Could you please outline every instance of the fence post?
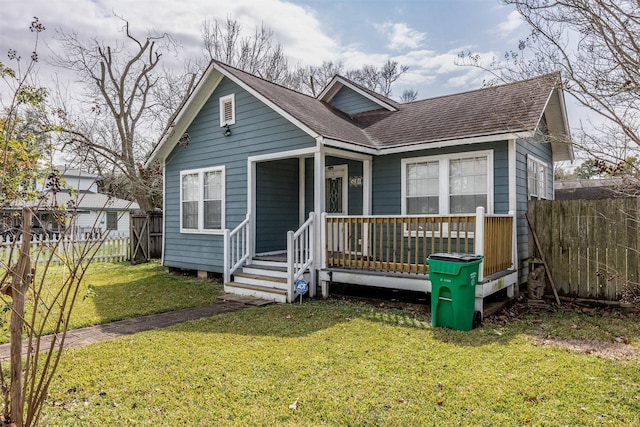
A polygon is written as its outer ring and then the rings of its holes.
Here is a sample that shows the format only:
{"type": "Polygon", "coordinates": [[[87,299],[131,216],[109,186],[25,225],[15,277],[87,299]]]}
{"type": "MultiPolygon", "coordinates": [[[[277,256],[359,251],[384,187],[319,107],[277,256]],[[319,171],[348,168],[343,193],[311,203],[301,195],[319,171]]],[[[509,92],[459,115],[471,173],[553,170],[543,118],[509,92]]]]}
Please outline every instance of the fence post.
{"type": "MultiPolygon", "coordinates": [[[[480,206],[476,210],[476,219],[474,240],[475,252],[476,255],[484,255],[485,233],[484,235],[485,223],[485,212],[484,207],[480,206]]],[[[484,261],[482,261],[479,267],[478,282],[482,282],[484,274],[483,273],[484,261]]]]}

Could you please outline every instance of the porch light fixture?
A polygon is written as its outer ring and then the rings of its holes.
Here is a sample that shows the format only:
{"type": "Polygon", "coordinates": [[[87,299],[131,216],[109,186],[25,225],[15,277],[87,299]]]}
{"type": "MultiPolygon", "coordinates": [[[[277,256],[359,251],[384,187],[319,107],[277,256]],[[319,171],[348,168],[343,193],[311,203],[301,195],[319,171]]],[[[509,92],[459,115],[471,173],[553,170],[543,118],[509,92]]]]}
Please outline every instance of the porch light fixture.
{"type": "Polygon", "coordinates": [[[231,132],[230,128],[228,124],[226,124],[224,125],[225,129],[223,135],[226,137],[231,136],[231,132]]]}

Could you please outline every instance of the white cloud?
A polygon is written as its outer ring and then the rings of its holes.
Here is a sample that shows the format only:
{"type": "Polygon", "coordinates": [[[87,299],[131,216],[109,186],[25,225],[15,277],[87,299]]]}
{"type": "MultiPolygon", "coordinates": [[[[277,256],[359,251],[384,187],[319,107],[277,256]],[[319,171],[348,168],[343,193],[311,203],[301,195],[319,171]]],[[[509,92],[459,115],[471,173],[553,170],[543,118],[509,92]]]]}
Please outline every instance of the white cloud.
{"type": "Polygon", "coordinates": [[[377,30],[384,34],[388,38],[389,42],[387,46],[388,47],[393,50],[401,50],[406,48],[411,49],[415,49],[420,47],[422,43],[426,38],[426,33],[420,32],[411,28],[405,23],[392,23],[388,22],[383,24],[375,26],[377,30]]]}
{"type": "MultiPolygon", "coordinates": [[[[204,18],[224,20],[229,17],[238,21],[247,34],[252,33],[255,27],[263,24],[274,31],[276,39],[281,42],[285,51],[293,63],[314,64],[335,55],[339,49],[335,40],[326,34],[323,27],[314,14],[313,10],[281,0],[233,0],[190,0],[187,5],[183,0],[132,1],[126,0],[23,0],[2,11],[2,36],[0,40],[0,52],[5,52],[10,48],[17,49],[27,57],[33,48],[28,28],[33,16],[38,16],[47,29],[40,37],[53,49],[60,48],[52,39],[57,28],[76,32],[80,40],[98,39],[110,43],[121,36],[122,23],[113,17],[113,12],[129,21],[132,32],[139,37],[143,37],[149,31],[165,32],[174,36],[181,43],[180,50],[181,62],[188,58],[202,57],[201,27],[204,18]]],[[[41,57],[45,54],[45,49],[41,46],[41,57]]]]}
{"type": "Polygon", "coordinates": [[[517,30],[525,24],[520,14],[516,11],[511,11],[508,16],[506,20],[498,24],[498,29],[502,35],[502,36],[506,36],[511,34],[517,30]]]}

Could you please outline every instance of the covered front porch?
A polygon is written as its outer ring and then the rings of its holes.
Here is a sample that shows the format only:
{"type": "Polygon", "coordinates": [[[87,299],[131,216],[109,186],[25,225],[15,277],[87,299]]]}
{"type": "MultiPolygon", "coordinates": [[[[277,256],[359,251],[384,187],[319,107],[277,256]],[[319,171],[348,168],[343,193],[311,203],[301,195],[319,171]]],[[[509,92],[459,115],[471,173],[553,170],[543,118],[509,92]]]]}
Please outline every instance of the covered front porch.
{"type": "Polygon", "coordinates": [[[508,295],[513,298],[518,274],[515,266],[516,248],[513,215],[486,215],[480,206],[474,215],[369,216],[345,216],[323,215],[322,220],[323,251],[321,265],[317,270],[322,296],[328,296],[331,283],[341,283],[425,292],[431,292],[427,259],[429,255],[437,253],[453,253],[483,255],[483,261],[480,266],[476,296],[476,310],[482,312],[484,298],[505,288],[508,295]]]}
{"type": "Polygon", "coordinates": [[[252,282],[240,291],[250,295],[262,296],[258,277],[264,274],[277,276],[279,280],[271,279],[268,286],[278,290],[282,302],[292,302],[299,298],[295,285],[301,279],[309,282],[309,295],[313,297],[318,290],[323,297],[328,297],[332,283],[339,283],[425,292],[431,293],[427,257],[435,253],[458,253],[482,255],[476,294],[475,310],[482,312],[484,298],[506,288],[508,297],[513,297],[517,281],[514,215],[487,215],[481,206],[474,215],[407,215],[391,216],[322,214],[319,218],[312,213],[301,228],[289,231],[287,238],[287,248],[280,261],[273,257],[267,262],[249,254],[250,216],[235,230],[225,233],[225,285],[232,283],[232,275],[243,268],[250,272],[252,282]]]}

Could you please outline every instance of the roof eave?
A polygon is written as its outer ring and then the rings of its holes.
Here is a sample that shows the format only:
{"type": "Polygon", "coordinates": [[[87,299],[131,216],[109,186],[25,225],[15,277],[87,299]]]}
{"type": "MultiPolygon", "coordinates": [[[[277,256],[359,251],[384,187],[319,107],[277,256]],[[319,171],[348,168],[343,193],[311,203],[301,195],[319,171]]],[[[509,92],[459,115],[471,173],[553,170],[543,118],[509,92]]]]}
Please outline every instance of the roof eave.
{"type": "Polygon", "coordinates": [[[323,145],[355,151],[372,155],[383,155],[412,152],[430,149],[476,144],[517,139],[532,138],[536,133],[532,131],[516,131],[486,135],[479,135],[447,140],[425,141],[418,141],[390,147],[378,147],[366,146],[351,142],[327,138],[323,139],[323,145]]]}
{"type": "Polygon", "coordinates": [[[542,116],[545,115],[547,119],[547,124],[549,132],[553,137],[551,144],[554,162],[565,161],[574,161],[574,155],[573,145],[571,141],[571,137],[563,91],[560,87],[556,86],[551,90],[538,120],[537,126],[538,128],[542,120],[542,116]]]}

